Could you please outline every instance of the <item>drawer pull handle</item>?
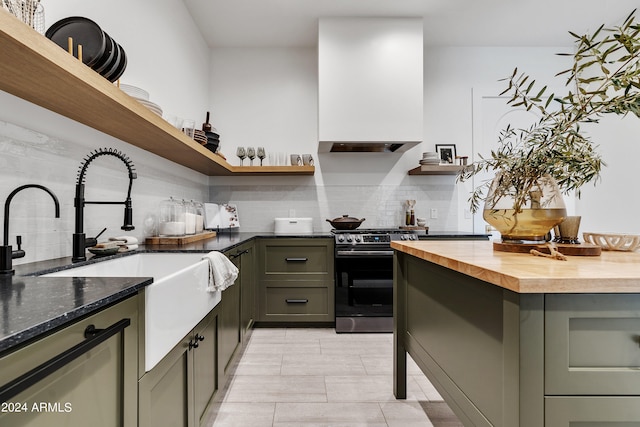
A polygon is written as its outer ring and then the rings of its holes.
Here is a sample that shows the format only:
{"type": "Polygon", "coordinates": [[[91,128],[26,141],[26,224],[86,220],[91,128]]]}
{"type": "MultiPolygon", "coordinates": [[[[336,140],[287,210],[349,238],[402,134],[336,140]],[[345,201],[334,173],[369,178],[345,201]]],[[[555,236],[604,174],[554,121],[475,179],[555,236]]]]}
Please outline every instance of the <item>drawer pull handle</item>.
{"type": "Polygon", "coordinates": [[[304,257],[288,257],[284,259],[288,262],[304,262],[308,261],[308,258],[304,257]]]}
{"type": "Polygon", "coordinates": [[[287,299],[285,300],[287,303],[296,304],[304,304],[308,303],[308,299],[287,299]]]}
{"type": "Polygon", "coordinates": [[[121,332],[131,324],[130,319],[125,318],[104,329],[97,329],[92,325],[88,326],[85,331],[85,340],[54,357],[5,385],[0,390],[0,401],[5,402],[50,375],[111,337],[121,332]]]}
{"type": "Polygon", "coordinates": [[[198,348],[199,346],[199,341],[204,341],[205,337],[197,333],[196,334],[194,337],[194,339],[189,341],[188,346],[189,350],[193,349],[194,348],[198,348]]]}
{"type": "Polygon", "coordinates": [[[229,260],[230,258],[231,260],[241,256],[244,254],[249,253],[249,250],[243,250],[229,256],[229,260]]]}

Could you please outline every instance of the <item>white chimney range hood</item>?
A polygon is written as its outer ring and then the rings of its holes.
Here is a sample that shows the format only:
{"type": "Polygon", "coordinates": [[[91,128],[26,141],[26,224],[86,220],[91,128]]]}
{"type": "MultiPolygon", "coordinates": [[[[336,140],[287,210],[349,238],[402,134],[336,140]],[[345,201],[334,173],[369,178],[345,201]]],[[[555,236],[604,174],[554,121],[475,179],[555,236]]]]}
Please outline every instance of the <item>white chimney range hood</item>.
{"type": "Polygon", "coordinates": [[[423,140],[423,18],[322,18],[319,23],[318,57],[319,77],[319,152],[376,152],[393,153],[406,151],[423,140]]]}

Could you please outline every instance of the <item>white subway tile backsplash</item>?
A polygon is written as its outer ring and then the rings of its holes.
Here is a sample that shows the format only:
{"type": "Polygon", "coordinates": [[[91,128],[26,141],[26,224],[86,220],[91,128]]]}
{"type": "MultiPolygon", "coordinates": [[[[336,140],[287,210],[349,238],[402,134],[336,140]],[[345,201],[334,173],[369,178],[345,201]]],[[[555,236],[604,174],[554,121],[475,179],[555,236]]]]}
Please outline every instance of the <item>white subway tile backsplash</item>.
{"type": "Polygon", "coordinates": [[[440,212],[439,219],[429,220],[431,230],[453,231],[457,230],[456,210],[452,205],[456,188],[451,184],[444,185],[371,185],[338,186],[326,185],[321,187],[311,186],[299,186],[211,185],[209,197],[211,201],[232,203],[237,204],[242,231],[273,231],[273,217],[289,217],[289,209],[295,209],[297,217],[313,217],[314,231],[330,231],[331,225],[325,221],[345,214],[366,220],[361,227],[396,227],[404,223],[404,201],[408,199],[416,199],[416,215],[429,218],[428,210],[435,206],[440,212]]]}

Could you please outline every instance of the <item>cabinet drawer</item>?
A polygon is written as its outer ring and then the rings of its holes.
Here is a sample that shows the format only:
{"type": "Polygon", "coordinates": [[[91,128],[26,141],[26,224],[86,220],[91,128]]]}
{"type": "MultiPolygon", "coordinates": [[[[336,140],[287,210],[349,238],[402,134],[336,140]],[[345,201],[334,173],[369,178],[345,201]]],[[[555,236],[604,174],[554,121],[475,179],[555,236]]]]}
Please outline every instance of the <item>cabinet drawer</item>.
{"type": "Polygon", "coordinates": [[[327,286],[320,286],[316,287],[266,287],[266,308],[265,313],[268,315],[329,315],[329,292],[327,286]]]}
{"type": "Polygon", "coordinates": [[[306,275],[319,274],[327,275],[331,270],[331,264],[333,261],[333,253],[328,250],[327,245],[322,243],[317,245],[276,245],[268,243],[265,247],[264,255],[264,268],[262,273],[265,275],[286,274],[306,275]]]}
{"type": "Polygon", "coordinates": [[[138,297],[132,297],[126,300],[67,326],[12,353],[0,358],[0,385],[3,386],[37,367],[46,373],[37,381],[6,402],[26,404],[27,411],[17,412],[12,410],[0,412],[0,426],[76,426],[85,425],[99,414],[102,425],[135,425],[137,418],[138,338],[138,297]],[[100,334],[106,334],[108,338],[91,348],[91,342],[100,342],[100,334]],[[71,361],[66,358],[70,351],[79,355],[71,361]],[[41,404],[45,404],[47,409],[42,409],[41,404]]]}
{"type": "Polygon", "coordinates": [[[603,294],[569,295],[545,295],[545,395],[640,395],[640,295],[622,294],[603,294]]]}
{"type": "Polygon", "coordinates": [[[545,397],[545,426],[557,427],[635,427],[640,425],[640,397],[577,397],[568,396],[564,397],[545,397]]]}

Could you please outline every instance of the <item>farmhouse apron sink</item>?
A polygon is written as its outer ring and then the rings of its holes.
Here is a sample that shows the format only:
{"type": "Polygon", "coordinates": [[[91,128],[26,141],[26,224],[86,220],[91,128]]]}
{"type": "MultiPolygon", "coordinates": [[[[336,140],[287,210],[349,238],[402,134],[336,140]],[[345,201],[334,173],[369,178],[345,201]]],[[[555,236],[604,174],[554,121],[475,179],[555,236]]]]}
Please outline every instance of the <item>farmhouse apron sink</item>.
{"type": "Polygon", "coordinates": [[[42,275],[44,277],[153,277],[153,283],[145,288],[145,370],[149,371],[203,318],[221,301],[221,291],[211,293],[206,290],[208,282],[208,261],[202,259],[202,253],[143,253],[112,259],[42,275]]]}

